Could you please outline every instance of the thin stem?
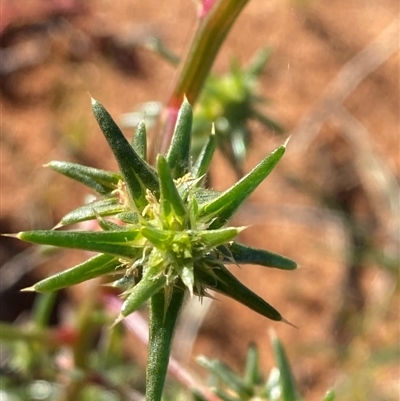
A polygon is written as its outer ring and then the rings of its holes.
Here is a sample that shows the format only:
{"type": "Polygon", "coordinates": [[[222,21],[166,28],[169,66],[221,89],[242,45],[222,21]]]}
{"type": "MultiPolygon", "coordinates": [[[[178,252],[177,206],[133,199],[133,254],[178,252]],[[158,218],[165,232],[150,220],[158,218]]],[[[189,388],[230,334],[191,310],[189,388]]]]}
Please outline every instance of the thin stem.
{"type": "Polygon", "coordinates": [[[149,351],[146,378],[146,401],[161,401],[164,383],[167,371],[170,354],[172,340],[178,315],[181,309],[184,296],[184,292],[179,289],[174,291],[167,307],[165,304],[167,301],[163,291],[160,291],[151,298],[150,307],[149,347],[149,351]]]}
{"type": "Polygon", "coordinates": [[[178,79],[166,107],[164,129],[160,133],[161,137],[157,138],[160,152],[165,153],[170,143],[177,114],[177,113],[185,95],[193,107],[200,93],[206,78],[217,55],[219,50],[225,39],[230,29],[242,10],[249,0],[217,0],[211,9],[201,20],[190,46],[188,55],[178,76],[178,79]]]}

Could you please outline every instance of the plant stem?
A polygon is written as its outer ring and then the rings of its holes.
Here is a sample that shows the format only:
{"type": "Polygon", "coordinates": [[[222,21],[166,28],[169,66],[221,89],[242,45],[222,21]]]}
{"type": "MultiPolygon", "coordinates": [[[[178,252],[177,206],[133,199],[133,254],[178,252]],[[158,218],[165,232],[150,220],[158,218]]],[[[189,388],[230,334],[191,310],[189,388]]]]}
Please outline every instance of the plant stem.
{"type": "Polygon", "coordinates": [[[249,0],[217,0],[211,9],[200,21],[199,25],[190,45],[189,52],[180,72],[174,89],[166,106],[163,134],[158,138],[158,147],[161,153],[165,153],[170,143],[178,111],[185,95],[193,107],[199,95],[205,80],[222,44],[224,41],[230,29],[242,10],[249,0]]]}
{"type": "Polygon", "coordinates": [[[150,303],[149,351],[146,378],[146,401],[161,401],[163,389],[169,361],[172,340],[176,323],[182,304],[184,296],[184,292],[179,289],[174,291],[167,307],[165,303],[167,302],[163,291],[159,292],[152,297],[150,303]]]}

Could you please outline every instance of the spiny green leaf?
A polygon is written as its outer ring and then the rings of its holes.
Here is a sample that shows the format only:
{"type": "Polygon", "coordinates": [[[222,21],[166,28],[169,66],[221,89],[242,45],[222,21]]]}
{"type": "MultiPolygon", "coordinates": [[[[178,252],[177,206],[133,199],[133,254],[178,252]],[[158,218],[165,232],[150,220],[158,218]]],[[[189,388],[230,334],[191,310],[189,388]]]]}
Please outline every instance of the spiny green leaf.
{"type": "Polygon", "coordinates": [[[136,259],[142,253],[142,249],[133,247],[136,240],[140,240],[141,236],[138,230],[102,231],[97,232],[87,231],[62,231],[40,230],[28,231],[19,233],[17,237],[22,240],[38,244],[56,246],[66,248],[71,248],[97,252],[124,257],[131,259],[136,259]]]}
{"type": "Polygon", "coordinates": [[[283,347],[276,335],[272,335],[272,340],[271,340],[276,363],[280,373],[280,380],[282,396],[283,401],[298,401],[300,398],[296,386],[293,374],[291,370],[290,365],[283,347]]]}
{"type": "Polygon", "coordinates": [[[32,289],[39,292],[55,291],[64,288],[101,276],[115,272],[123,266],[116,256],[99,254],[93,257],[80,264],[58,273],[36,283],[32,289]]]}
{"type": "Polygon", "coordinates": [[[229,388],[233,390],[243,399],[247,399],[253,396],[254,392],[252,387],[247,385],[242,378],[237,375],[231,368],[222,362],[216,359],[212,360],[202,356],[197,358],[197,362],[203,367],[207,369],[210,372],[218,379],[225,383],[229,388]]]}
{"type": "Polygon", "coordinates": [[[139,308],[150,298],[164,287],[166,283],[166,276],[155,269],[149,268],[140,281],[135,286],[132,291],[124,302],[121,308],[121,312],[120,316],[117,320],[117,322],[135,311],[139,308]]]}
{"type": "Polygon", "coordinates": [[[148,159],[147,158],[147,135],[146,128],[144,120],[142,120],[138,125],[135,131],[134,138],[133,136],[132,144],[133,148],[138,155],[144,160],[148,159]]]}
{"type": "Polygon", "coordinates": [[[160,230],[150,226],[146,226],[141,228],[141,234],[146,238],[156,247],[163,250],[167,249],[167,247],[171,242],[174,237],[175,233],[174,231],[164,230],[160,230]]]}
{"type": "Polygon", "coordinates": [[[194,279],[194,275],[193,258],[188,258],[184,260],[184,264],[180,270],[179,275],[184,285],[189,289],[190,295],[192,298],[193,294],[193,288],[195,280],[194,279]]]}
{"type": "Polygon", "coordinates": [[[126,226],[123,226],[114,222],[110,220],[107,220],[100,216],[97,216],[97,222],[100,227],[101,228],[105,231],[122,231],[126,229],[126,226]]]}
{"type": "Polygon", "coordinates": [[[244,376],[244,380],[247,385],[252,388],[259,385],[261,380],[261,374],[259,364],[259,353],[256,345],[253,342],[249,347],[247,352],[245,372],[244,376]]]}
{"type": "Polygon", "coordinates": [[[116,215],[117,219],[124,223],[136,225],[139,223],[139,218],[137,213],[133,212],[121,212],[123,213],[119,213],[116,215]]]}
{"type": "Polygon", "coordinates": [[[168,164],[164,157],[161,155],[157,155],[157,167],[160,183],[160,196],[161,214],[164,220],[165,226],[166,229],[175,228],[180,229],[186,225],[187,213],[184,203],[180,196],[172,178],[168,164]],[[180,227],[173,227],[177,223],[180,227]]]}
{"type": "Polygon", "coordinates": [[[224,192],[217,198],[201,206],[198,213],[198,218],[208,220],[214,217],[216,218],[210,227],[214,229],[223,226],[239,207],[250,195],[268,175],[276,165],[283,155],[285,151],[285,145],[278,148],[269,155],[250,172],[233,186],[224,192]]]}
{"type": "Polygon", "coordinates": [[[200,188],[199,188],[194,191],[194,197],[196,200],[199,206],[201,206],[214,200],[220,196],[222,192],[218,191],[200,188]]]}
{"type": "Polygon", "coordinates": [[[141,211],[147,205],[146,196],[146,188],[154,192],[158,193],[159,189],[158,180],[155,172],[133,149],[119,128],[105,108],[97,100],[92,99],[92,106],[95,117],[117,161],[132,200],[141,211]]]}
{"type": "Polygon", "coordinates": [[[199,269],[194,272],[197,274],[196,280],[197,279],[214,290],[234,299],[256,312],[272,320],[278,321],[282,321],[284,320],[279,312],[235,278],[225,267],[221,266],[218,268],[213,269],[213,276],[199,269]]]}
{"type": "Polygon", "coordinates": [[[106,198],[108,199],[103,199],[78,208],[70,212],[64,216],[58,226],[64,226],[70,224],[74,224],[83,221],[94,219],[98,216],[107,216],[114,215],[125,210],[125,206],[121,204],[118,198],[106,198]]]}
{"type": "Polygon", "coordinates": [[[110,193],[118,187],[118,183],[122,178],[120,174],[113,172],[93,168],[70,162],[58,161],[52,161],[44,166],[52,168],[51,169],[82,183],[100,194],[105,195],[110,193]]]}
{"type": "Polygon", "coordinates": [[[254,76],[255,77],[260,75],[261,74],[264,67],[269,58],[272,53],[272,49],[269,47],[265,47],[261,49],[253,56],[253,57],[246,69],[246,74],[250,76],[254,76]]]}
{"type": "Polygon", "coordinates": [[[169,150],[167,154],[166,159],[170,168],[172,177],[175,179],[182,177],[190,171],[190,148],[191,138],[192,120],[193,118],[191,106],[186,98],[182,104],[178,114],[177,121],[169,150]]]}
{"type": "Polygon", "coordinates": [[[226,257],[223,263],[250,264],[256,264],[268,267],[271,267],[288,270],[292,270],[297,268],[297,264],[293,260],[272,252],[265,250],[251,247],[235,242],[218,248],[226,257]]]}
{"type": "Polygon", "coordinates": [[[201,177],[207,173],[217,144],[214,126],[212,132],[197,159],[195,164],[192,169],[192,175],[197,178],[201,177]]]}
{"type": "Polygon", "coordinates": [[[224,228],[215,230],[210,230],[196,231],[194,232],[197,238],[210,249],[219,245],[226,244],[230,241],[234,239],[238,234],[247,227],[228,227],[224,228]]]}

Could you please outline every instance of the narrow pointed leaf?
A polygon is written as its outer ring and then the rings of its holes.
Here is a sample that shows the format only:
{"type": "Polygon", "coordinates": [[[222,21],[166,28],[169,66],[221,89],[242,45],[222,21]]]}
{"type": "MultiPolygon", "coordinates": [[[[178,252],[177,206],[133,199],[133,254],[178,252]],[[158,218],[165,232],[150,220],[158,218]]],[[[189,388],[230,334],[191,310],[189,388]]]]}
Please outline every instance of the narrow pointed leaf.
{"type": "Polygon", "coordinates": [[[141,228],[141,234],[146,238],[156,247],[160,249],[165,250],[170,243],[174,237],[175,233],[174,231],[164,230],[160,230],[150,226],[146,226],[141,228]]]}
{"type": "Polygon", "coordinates": [[[48,167],[87,186],[100,194],[105,195],[110,193],[118,187],[118,183],[122,178],[120,174],[113,172],[98,169],[81,165],[76,163],[60,161],[52,161],[44,166],[48,167]]]}
{"type": "Polygon", "coordinates": [[[158,192],[159,187],[157,177],[154,171],[133,149],[119,128],[105,108],[97,100],[92,99],[92,106],[95,117],[117,161],[129,192],[132,199],[141,211],[147,204],[146,197],[146,188],[154,192],[158,192]]]}
{"type": "Polygon", "coordinates": [[[216,230],[212,230],[196,231],[196,236],[206,245],[211,248],[224,244],[226,244],[230,241],[234,239],[245,227],[227,227],[229,228],[224,228],[216,230]]]}
{"type": "Polygon", "coordinates": [[[174,228],[170,226],[176,219],[182,228],[185,225],[187,214],[185,206],[180,196],[172,178],[168,164],[164,157],[161,155],[157,155],[157,167],[160,183],[160,202],[162,214],[166,220],[167,226],[164,228],[174,228]]]}
{"type": "Polygon", "coordinates": [[[238,208],[250,195],[268,175],[276,165],[283,155],[285,151],[285,146],[283,145],[278,148],[269,155],[250,172],[233,186],[229,189],[225,191],[217,198],[201,206],[198,213],[198,217],[209,219],[212,217],[216,218],[210,227],[210,228],[215,229],[220,227],[226,223],[231,216],[235,213],[238,208]]]}
{"type": "Polygon", "coordinates": [[[62,231],[40,230],[28,231],[19,233],[17,237],[22,240],[38,244],[56,246],[66,248],[72,248],[97,252],[135,259],[142,253],[142,249],[133,247],[134,241],[141,237],[139,232],[132,230],[124,230],[112,232],[108,231],[93,232],[75,231],[62,231]]]}
{"type": "Polygon", "coordinates": [[[132,144],[134,151],[144,160],[146,160],[147,156],[147,136],[146,127],[143,119],[138,125],[135,131],[134,138],[133,136],[132,144]]]}
{"type": "Polygon", "coordinates": [[[33,286],[34,291],[43,292],[54,291],[74,285],[85,281],[91,279],[115,272],[123,266],[116,256],[99,254],[89,259],[82,263],[40,281],[33,286]]]}
{"type": "Polygon", "coordinates": [[[73,224],[84,221],[94,219],[98,216],[108,216],[117,214],[124,211],[125,207],[120,203],[118,198],[108,198],[102,200],[85,205],[74,210],[70,212],[61,219],[60,225],[62,226],[70,224],[73,224]]]}
{"type": "Polygon", "coordinates": [[[298,401],[300,398],[296,388],[294,377],[288,360],[284,349],[281,343],[277,337],[274,334],[271,340],[276,363],[280,373],[279,377],[281,386],[282,398],[283,401],[298,401]]]}
{"type": "Polygon", "coordinates": [[[185,259],[185,264],[182,269],[182,270],[179,275],[183,283],[189,290],[191,296],[193,296],[194,276],[194,274],[193,259],[187,259],[186,261],[185,259]]]}
{"type": "Polygon", "coordinates": [[[101,228],[105,231],[122,231],[126,229],[126,227],[118,224],[112,221],[108,220],[105,219],[100,216],[97,216],[97,221],[100,227],[101,228]]]}
{"type": "Polygon", "coordinates": [[[212,270],[215,277],[200,270],[196,271],[197,275],[196,278],[214,290],[234,299],[256,312],[272,320],[279,321],[283,321],[281,314],[274,308],[260,297],[245,286],[238,280],[225,268],[222,265],[221,268],[212,270]]]}
{"type": "Polygon", "coordinates": [[[267,380],[263,389],[262,388],[262,393],[265,398],[270,401],[281,401],[281,395],[280,374],[279,369],[275,367],[273,367],[270,372],[267,380]]]}
{"type": "Polygon", "coordinates": [[[250,75],[251,76],[259,76],[262,72],[262,71],[272,52],[272,49],[269,47],[265,47],[261,49],[253,56],[253,58],[250,62],[249,66],[246,69],[246,74],[250,75]]]}
{"type": "Polygon", "coordinates": [[[192,169],[192,175],[197,178],[201,177],[207,173],[217,144],[214,127],[213,128],[212,132],[198,157],[196,162],[192,169]]]}
{"type": "Polygon", "coordinates": [[[139,223],[139,218],[137,213],[133,212],[123,212],[116,215],[117,219],[124,223],[131,224],[135,225],[139,223]]]}
{"type": "Polygon", "coordinates": [[[220,196],[222,192],[213,190],[199,188],[194,192],[194,196],[199,206],[201,206],[214,200],[220,196]]]}
{"type": "Polygon", "coordinates": [[[150,268],[149,268],[140,281],[135,286],[132,291],[124,302],[121,308],[121,316],[125,317],[137,310],[139,308],[156,293],[162,289],[165,285],[167,280],[165,275],[150,268]]]}
{"type": "Polygon", "coordinates": [[[259,352],[256,345],[253,342],[248,349],[246,361],[246,365],[244,379],[245,383],[251,388],[260,385],[261,378],[261,374],[259,364],[259,352]]]}
{"type": "Polygon", "coordinates": [[[218,360],[212,360],[203,356],[198,358],[197,357],[197,362],[203,367],[207,369],[210,372],[217,378],[223,382],[231,389],[241,396],[241,399],[247,399],[251,398],[254,394],[253,389],[245,383],[243,379],[238,376],[231,368],[222,362],[218,360]]]}
{"type": "Polygon", "coordinates": [[[193,121],[192,109],[186,98],[182,104],[178,116],[177,121],[169,150],[166,159],[170,168],[172,177],[175,179],[180,178],[190,171],[189,169],[190,163],[190,151],[191,137],[192,119],[193,121]]]}
{"type": "Polygon", "coordinates": [[[256,264],[268,267],[272,267],[287,270],[292,270],[297,268],[297,264],[293,260],[272,252],[265,250],[251,247],[235,242],[218,248],[226,257],[223,263],[250,264],[256,264]]]}
{"type": "Polygon", "coordinates": [[[280,124],[274,121],[266,116],[261,112],[254,108],[251,111],[252,118],[254,118],[267,127],[272,131],[277,134],[282,134],[286,131],[285,130],[280,124]]]}

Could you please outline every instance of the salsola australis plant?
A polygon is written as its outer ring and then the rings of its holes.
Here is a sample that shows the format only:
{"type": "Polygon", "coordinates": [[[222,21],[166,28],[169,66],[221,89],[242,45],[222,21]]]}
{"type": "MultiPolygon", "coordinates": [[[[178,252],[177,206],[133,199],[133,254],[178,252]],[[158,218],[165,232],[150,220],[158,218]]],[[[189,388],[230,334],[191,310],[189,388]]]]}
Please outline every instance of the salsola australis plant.
{"type": "Polygon", "coordinates": [[[146,129],[143,122],[138,125],[132,143],[128,142],[110,115],[101,104],[93,99],[92,104],[95,117],[119,165],[120,172],[110,172],[67,162],[49,162],[49,167],[86,185],[100,195],[100,199],[68,213],[54,230],[20,232],[18,239],[34,243],[99,252],[97,255],[78,265],[41,281],[28,290],[44,292],[58,290],[97,277],[106,276],[114,287],[120,287],[125,300],[116,324],[150,300],[149,355],[147,370],[146,399],[150,401],[160,401],[168,363],[175,323],[186,294],[202,297],[208,295],[208,289],[231,297],[267,318],[277,321],[285,321],[278,311],[238,281],[224,265],[231,264],[243,264],[248,263],[290,270],[297,266],[294,262],[284,257],[264,250],[251,248],[233,240],[244,228],[230,227],[226,224],[238,208],[267,176],[285,153],[285,145],[278,147],[241,180],[222,193],[204,188],[205,177],[211,161],[216,144],[212,133],[194,164],[190,157],[192,110],[186,99],[181,106],[170,147],[165,155],[158,154],[154,168],[146,161],[146,129]],[[66,231],[58,228],[91,219],[97,220],[102,231],[66,231]]]}

